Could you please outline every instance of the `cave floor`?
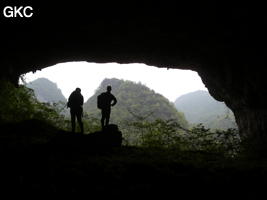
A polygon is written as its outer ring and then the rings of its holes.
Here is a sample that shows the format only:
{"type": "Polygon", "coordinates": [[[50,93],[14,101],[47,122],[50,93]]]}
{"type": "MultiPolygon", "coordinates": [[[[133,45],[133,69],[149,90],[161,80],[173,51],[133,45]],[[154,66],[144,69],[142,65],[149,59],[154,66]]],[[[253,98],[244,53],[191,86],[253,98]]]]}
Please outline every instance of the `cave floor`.
{"type": "MultiPolygon", "coordinates": [[[[264,193],[264,189],[267,182],[267,159],[256,159],[240,158],[230,159],[216,154],[199,152],[183,152],[172,149],[154,148],[142,148],[125,146],[119,147],[99,148],[76,144],[72,145],[55,142],[51,143],[46,137],[35,137],[13,134],[1,134],[0,139],[0,151],[1,161],[0,174],[1,192],[7,192],[10,194],[78,194],[115,197],[135,197],[146,196],[151,197],[180,195],[204,197],[213,194],[219,196],[233,194],[239,196],[243,194],[248,194],[252,195],[264,193]]],[[[56,141],[60,141],[60,135],[56,141]]],[[[81,136],[75,135],[76,138],[81,136]]]]}

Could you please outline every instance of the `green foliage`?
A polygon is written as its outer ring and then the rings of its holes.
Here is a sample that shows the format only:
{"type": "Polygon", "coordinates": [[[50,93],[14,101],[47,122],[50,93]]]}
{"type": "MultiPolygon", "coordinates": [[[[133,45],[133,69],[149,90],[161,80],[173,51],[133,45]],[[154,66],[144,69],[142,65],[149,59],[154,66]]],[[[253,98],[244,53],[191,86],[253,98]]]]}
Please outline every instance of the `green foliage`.
{"type": "Polygon", "coordinates": [[[211,116],[211,117],[206,119],[203,123],[204,125],[205,123],[205,127],[207,127],[213,130],[219,129],[222,130],[233,129],[237,129],[237,125],[236,123],[234,114],[228,109],[226,112],[220,115],[215,116],[211,116]]]}
{"type": "Polygon", "coordinates": [[[56,103],[41,103],[38,101],[37,100],[36,104],[39,108],[40,106],[40,119],[49,122],[55,126],[61,129],[66,129],[70,130],[70,121],[67,117],[66,119],[65,113],[66,103],[61,101],[60,101],[56,103]]]}
{"type": "Polygon", "coordinates": [[[34,104],[34,99],[30,97],[33,95],[33,91],[27,89],[23,86],[21,86],[17,88],[12,84],[6,81],[2,80],[0,86],[0,121],[2,124],[3,122],[20,121],[26,118],[31,118],[33,114],[34,107],[30,105],[34,104]]]}
{"type": "Polygon", "coordinates": [[[182,131],[177,128],[181,126],[179,126],[178,123],[174,120],[167,120],[165,121],[161,119],[158,119],[152,122],[146,122],[144,123],[140,122],[132,123],[132,125],[137,127],[142,130],[143,128],[140,143],[141,141],[141,146],[156,147],[172,147],[177,144],[176,143],[177,139],[178,138],[182,131]]]}
{"type": "Polygon", "coordinates": [[[86,112],[83,117],[83,121],[84,127],[85,132],[90,133],[91,133],[101,130],[100,119],[93,116],[88,115],[86,112]]]}
{"type": "Polygon", "coordinates": [[[2,80],[0,88],[0,123],[17,122],[32,119],[36,119],[48,122],[54,125],[62,128],[65,127],[65,121],[64,116],[59,113],[55,108],[59,106],[57,104],[41,103],[37,100],[32,89],[30,89],[22,85],[16,87],[9,82],[2,80]]]}
{"type": "Polygon", "coordinates": [[[189,131],[187,131],[187,133],[184,138],[183,136],[183,141],[187,146],[188,150],[211,152],[222,153],[233,156],[237,154],[240,150],[240,145],[241,141],[237,130],[235,129],[222,130],[210,131],[210,129],[206,129],[202,124],[198,124],[198,125],[194,127],[189,131]]]}
{"type": "Polygon", "coordinates": [[[178,123],[174,120],[164,120],[158,119],[152,122],[146,121],[138,121],[127,123],[126,127],[131,130],[131,134],[122,134],[125,140],[125,144],[130,145],[146,147],[173,148],[177,150],[184,151],[199,151],[211,153],[218,153],[223,154],[227,156],[233,156],[237,155],[240,151],[240,145],[241,141],[238,133],[236,129],[221,130],[217,130],[214,132],[210,131],[210,129],[206,129],[202,124],[198,124],[198,125],[189,130],[184,128],[178,123]]]}

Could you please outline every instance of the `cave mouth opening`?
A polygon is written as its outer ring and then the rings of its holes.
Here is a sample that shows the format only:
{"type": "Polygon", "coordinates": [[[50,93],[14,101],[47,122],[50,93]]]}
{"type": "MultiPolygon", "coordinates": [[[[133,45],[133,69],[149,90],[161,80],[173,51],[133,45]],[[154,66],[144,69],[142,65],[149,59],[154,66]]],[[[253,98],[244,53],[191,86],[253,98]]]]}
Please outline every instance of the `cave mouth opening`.
{"type": "Polygon", "coordinates": [[[178,97],[188,93],[200,90],[208,91],[197,72],[190,70],[185,70],[164,68],[160,68],[139,63],[126,64],[112,63],[91,63],[82,61],[80,62],[69,62],[61,63],[38,70],[35,72],[30,72],[23,75],[24,81],[29,82],[41,77],[46,78],[55,83],[61,90],[66,99],[72,91],[77,87],[80,87],[84,93],[85,99],[86,100],[90,98],[101,83],[105,78],[109,79],[114,78],[124,80],[132,81],[136,83],[140,83],[145,85],[151,89],[167,98],[169,101],[174,102],[178,97]]]}
{"type": "MultiPolygon", "coordinates": [[[[207,128],[214,129],[221,129],[225,130],[229,128],[237,128],[234,116],[232,112],[223,102],[219,102],[210,95],[197,72],[191,70],[187,70],[160,68],[139,63],[126,64],[112,63],[91,63],[82,61],[80,62],[72,62],[60,63],[37,71],[28,73],[23,75],[24,82],[29,86],[41,78],[45,78],[54,83],[62,93],[63,97],[67,100],[72,91],[77,87],[81,88],[85,103],[87,103],[101,85],[105,79],[117,79],[123,81],[130,81],[136,84],[142,84],[154,92],[164,97],[180,112],[184,113],[186,119],[191,125],[202,124],[207,128]]],[[[45,97],[41,95],[45,95],[45,91],[36,91],[37,89],[31,88],[35,90],[35,94],[40,101],[46,102],[50,101],[45,97]]],[[[44,85],[38,88],[40,90],[48,90],[44,85]]],[[[46,91],[49,96],[49,91],[46,91]]]]}

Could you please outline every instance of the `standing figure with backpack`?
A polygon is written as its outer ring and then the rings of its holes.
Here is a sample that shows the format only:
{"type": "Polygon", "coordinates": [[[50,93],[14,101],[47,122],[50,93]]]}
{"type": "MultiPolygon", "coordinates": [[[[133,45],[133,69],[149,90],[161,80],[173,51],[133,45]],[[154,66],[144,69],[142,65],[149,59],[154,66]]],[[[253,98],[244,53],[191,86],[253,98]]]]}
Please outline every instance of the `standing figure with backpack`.
{"type": "Polygon", "coordinates": [[[111,93],[112,88],[111,87],[109,84],[107,87],[107,91],[100,94],[97,98],[97,105],[100,110],[101,108],[101,113],[102,117],[101,118],[101,122],[102,129],[103,131],[105,125],[106,127],[109,123],[110,116],[111,110],[111,106],[112,106],[116,105],[117,101],[116,97],[111,93]]]}
{"type": "Polygon", "coordinates": [[[72,130],[73,134],[75,131],[76,117],[78,122],[80,128],[82,135],[84,131],[83,126],[82,118],[83,112],[83,107],[84,99],[81,93],[81,89],[80,88],[76,88],[76,90],[72,92],[68,99],[67,107],[71,108],[70,109],[71,119],[72,130]]]}

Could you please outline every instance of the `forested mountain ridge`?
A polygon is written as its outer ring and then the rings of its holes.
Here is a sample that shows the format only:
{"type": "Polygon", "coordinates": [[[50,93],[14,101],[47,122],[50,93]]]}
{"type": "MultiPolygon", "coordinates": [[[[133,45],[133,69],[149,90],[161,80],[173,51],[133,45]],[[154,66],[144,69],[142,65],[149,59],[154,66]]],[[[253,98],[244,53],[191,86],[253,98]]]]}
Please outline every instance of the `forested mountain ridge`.
{"type": "Polygon", "coordinates": [[[66,99],[59,88],[58,88],[56,83],[53,82],[48,79],[44,78],[39,78],[35,80],[26,84],[25,86],[34,90],[35,95],[37,99],[41,102],[46,102],[55,103],[60,101],[64,102],[68,101],[66,99]]]}
{"type": "Polygon", "coordinates": [[[177,111],[174,106],[171,102],[161,95],[156,93],[152,90],[145,86],[140,83],[135,83],[131,81],[126,81],[113,78],[114,79],[104,79],[95,93],[92,97],[88,99],[84,106],[84,111],[90,115],[100,118],[100,111],[97,107],[97,96],[101,93],[106,91],[107,84],[112,86],[112,94],[114,94],[118,101],[117,105],[112,108],[111,117],[111,121],[115,122],[122,121],[131,121],[140,119],[152,121],[156,119],[161,119],[166,120],[173,119],[183,126],[187,128],[188,124],[184,117],[183,113],[177,111]]]}
{"type": "Polygon", "coordinates": [[[175,106],[177,109],[185,114],[185,116],[189,123],[193,124],[197,124],[202,123],[205,127],[213,129],[218,129],[237,128],[235,121],[235,118],[231,110],[222,102],[216,100],[206,91],[199,90],[199,91],[192,92],[181,96],[175,100],[175,106]]]}
{"type": "MultiPolygon", "coordinates": [[[[217,101],[206,91],[201,91],[201,90],[186,94],[176,99],[175,104],[172,103],[162,95],[156,93],[141,83],[135,83],[130,81],[126,81],[113,78],[114,79],[104,79],[94,94],[84,105],[84,111],[91,116],[100,119],[100,111],[97,107],[97,95],[106,91],[106,87],[108,84],[112,85],[112,93],[118,98],[118,104],[112,108],[111,122],[117,123],[119,121],[123,121],[145,120],[152,121],[156,119],[168,120],[169,119],[175,119],[177,122],[187,128],[189,123],[193,125],[201,123],[207,128],[218,129],[237,128],[234,116],[231,110],[222,102],[217,101]]],[[[63,102],[67,101],[60,90],[55,83],[45,78],[39,78],[26,84],[26,87],[33,89],[36,97],[40,102],[47,102],[54,103],[59,101],[63,102]]]]}

